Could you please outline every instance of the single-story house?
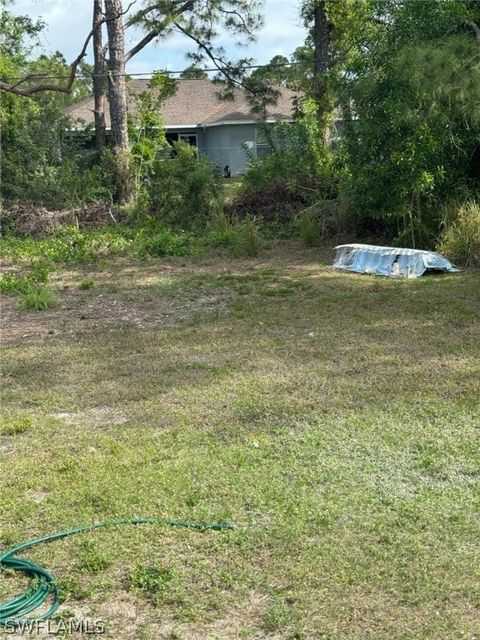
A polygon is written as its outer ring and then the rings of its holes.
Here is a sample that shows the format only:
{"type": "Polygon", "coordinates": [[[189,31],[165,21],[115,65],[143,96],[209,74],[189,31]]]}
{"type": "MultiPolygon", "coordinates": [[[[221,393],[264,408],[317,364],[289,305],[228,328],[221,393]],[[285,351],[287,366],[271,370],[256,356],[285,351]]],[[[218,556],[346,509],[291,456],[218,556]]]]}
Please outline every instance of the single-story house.
{"type": "MultiPolygon", "coordinates": [[[[260,117],[253,113],[245,91],[240,89],[234,90],[234,100],[222,100],[219,96],[219,86],[207,78],[201,79],[178,79],[176,85],[176,92],[163,103],[162,114],[168,141],[185,140],[205,153],[223,169],[228,166],[232,176],[241,174],[245,171],[247,160],[245,146],[254,157],[260,157],[268,152],[268,147],[262,139],[259,130],[260,117]]],[[[279,97],[275,105],[271,105],[266,108],[265,118],[267,122],[288,121],[293,118],[294,102],[299,93],[281,87],[279,97]]],[[[91,125],[94,121],[93,106],[93,97],[88,97],[68,107],[65,112],[71,117],[91,125]]],[[[128,108],[133,114],[136,108],[135,96],[149,89],[149,80],[134,79],[128,81],[128,108]]],[[[106,117],[107,133],[110,126],[108,111],[106,117]]]]}

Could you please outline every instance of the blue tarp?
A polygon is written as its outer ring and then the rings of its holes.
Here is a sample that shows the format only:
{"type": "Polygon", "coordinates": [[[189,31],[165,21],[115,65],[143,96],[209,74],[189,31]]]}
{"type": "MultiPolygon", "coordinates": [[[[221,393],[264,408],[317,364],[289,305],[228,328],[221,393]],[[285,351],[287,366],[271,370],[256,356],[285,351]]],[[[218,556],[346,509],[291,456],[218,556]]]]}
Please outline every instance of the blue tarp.
{"type": "Polygon", "coordinates": [[[455,272],[460,271],[446,258],[435,252],[412,249],[388,247],[360,244],[345,244],[336,247],[336,255],[333,267],[354,272],[404,278],[415,278],[420,276],[428,269],[455,272]]]}

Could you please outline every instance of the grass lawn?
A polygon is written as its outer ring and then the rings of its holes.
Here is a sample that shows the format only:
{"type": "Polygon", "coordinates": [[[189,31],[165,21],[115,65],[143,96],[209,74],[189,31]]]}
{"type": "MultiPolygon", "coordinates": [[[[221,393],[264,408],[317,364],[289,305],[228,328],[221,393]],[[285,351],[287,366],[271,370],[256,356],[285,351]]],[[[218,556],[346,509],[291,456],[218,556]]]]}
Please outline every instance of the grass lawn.
{"type": "MultiPolygon", "coordinates": [[[[480,274],[474,271],[402,281],[334,272],[329,266],[332,256],[328,249],[302,250],[286,244],[248,261],[218,256],[134,261],[126,259],[60,270],[52,282],[61,306],[44,312],[20,312],[15,299],[3,297],[3,422],[0,431],[0,549],[36,536],[103,519],[145,516],[233,522],[234,532],[199,532],[152,526],[110,528],[34,548],[26,555],[54,572],[65,591],[64,614],[108,621],[107,637],[119,639],[210,639],[455,640],[480,638],[479,548],[480,464],[480,274]]],[[[0,584],[0,602],[13,595],[23,582],[15,576],[0,584]]]]}

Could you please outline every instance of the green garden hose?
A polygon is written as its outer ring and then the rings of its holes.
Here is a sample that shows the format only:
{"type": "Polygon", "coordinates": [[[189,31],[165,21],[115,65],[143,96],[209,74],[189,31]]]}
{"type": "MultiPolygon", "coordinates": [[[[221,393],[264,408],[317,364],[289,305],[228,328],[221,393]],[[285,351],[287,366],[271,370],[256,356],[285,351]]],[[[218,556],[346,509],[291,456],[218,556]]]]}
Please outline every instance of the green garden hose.
{"type": "Polygon", "coordinates": [[[5,603],[0,605],[0,626],[17,626],[27,622],[47,620],[53,615],[60,605],[60,590],[58,584],[52,575],[45,569],[39,565],[29,560],[17,557],[16,554],[36,545],[53,541],[83,532],[108,526],[123,525],[156,524],[201,530],[217,530],[234,529],[233,525],[224,523],[199,523],[181,520],[140,518],[136,519],[129,519],[111,520],[79,527],[31,540],[10,548],[0,556],[0,571],[5,570],[21,571],[32,579],[27,590],[5,603]],[[54,601],[48,611],[35,618],[25,619],[25,616],[34,611],[45,603],[51,595],[54,601]]]}

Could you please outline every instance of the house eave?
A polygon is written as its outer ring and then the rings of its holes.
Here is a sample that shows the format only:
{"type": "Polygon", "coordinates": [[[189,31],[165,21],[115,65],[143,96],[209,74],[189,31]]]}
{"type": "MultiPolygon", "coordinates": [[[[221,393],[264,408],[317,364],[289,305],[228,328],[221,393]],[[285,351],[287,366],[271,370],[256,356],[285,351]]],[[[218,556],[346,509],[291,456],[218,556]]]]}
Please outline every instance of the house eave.
{"type": "Polygon", "coordinates": [[[219,126],[231,125],[256,124],[264,123],[271,124],[278,122],[292,122],[294,118],[281,117],[283,118],[254,119],[242,120],[225,120],[214,122],[200,123],[197,127],[207,128],[219,126]]]}
{"type": "MultiPolygon", "coordinates": [[[[165,124],[164,126],[166,130],[191,130],[202,129],[221,126],[232,125],[256,125],[262,123],[273,124],[277,122],[292,122],[293,118],[281,117],[283,118],[270,118],[261,120],[259,119],[237,120],[223,120],[216,122],[178,124],[173,125],[165,124]]],[[[71,130],[81,131],[85,129],[85,127],[75,126],[71,130]]],[[[111,132],[111,127],[106,127],[106,132],[111,132]]]]}

